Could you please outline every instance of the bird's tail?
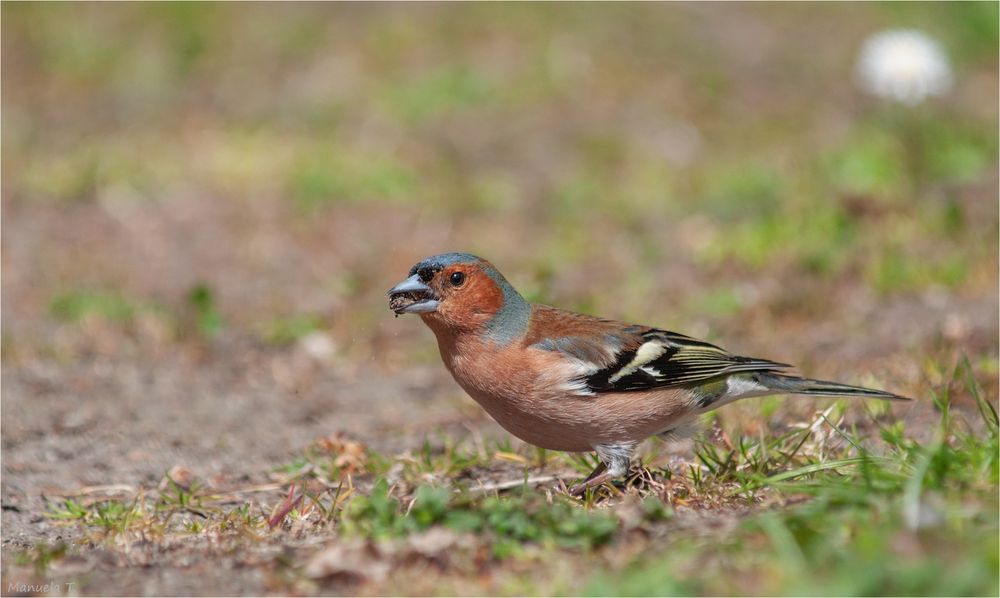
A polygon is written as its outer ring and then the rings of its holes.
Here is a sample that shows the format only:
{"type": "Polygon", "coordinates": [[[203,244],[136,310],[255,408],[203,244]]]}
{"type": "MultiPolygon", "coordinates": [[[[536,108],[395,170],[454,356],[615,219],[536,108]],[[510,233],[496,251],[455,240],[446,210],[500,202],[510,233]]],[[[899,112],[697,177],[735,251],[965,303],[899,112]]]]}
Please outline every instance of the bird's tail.
{"type": "Polygon", "coordinates": [[[756,381],[774,393],[783,393],[834,397],[851,396],[873,398],[885,400],[910,401],[909,398],[884,391],[832,382],[811,379],[771,372],[761,372],[756,375],[756,381]]]}

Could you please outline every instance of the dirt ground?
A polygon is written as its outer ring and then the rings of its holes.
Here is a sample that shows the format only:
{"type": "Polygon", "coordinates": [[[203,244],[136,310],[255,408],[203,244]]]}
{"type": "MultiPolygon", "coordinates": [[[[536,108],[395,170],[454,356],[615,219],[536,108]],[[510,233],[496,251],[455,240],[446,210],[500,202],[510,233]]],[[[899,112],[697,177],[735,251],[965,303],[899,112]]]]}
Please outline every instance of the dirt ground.
{"type": "MultiPolygon", "coordinates": [[[[170,295],[211,272],[223,305],[238,304],[233,314],[265,299],[240,292],[273,275],[284,280],[279,294],[285,301],[324,302],[306,273],[349,264],[348,246],[316,251],[304,269],[292,254],[280,263],[238,263],[236,257],[249,243],[267,243],[269,225],[247,215],[215,210],[215,221],[201,217],[195,225],[157,231],[158,238],[136,236],[130,226],[161,212],[153,205],[118,221],[99,205],[67,211],[13,206],[5,210],[4,259],[4,335],[19,340],[3,363],[3,545],[5,569],[17,553],[41,543],[75,542],[80,530],[45,517],[52,502],[65,495],[126,496],[140,488],[155,490],[169,470],[181,467],[221,492],[251,488],[275,481],[274,471],[315,440],[341,432],[389,455],[413,449],[442,431],[460,438],[474,432],[500,438],[504,433],[465,397],[434,358],[433,338],[418,322],[392,318],[375,285],[389,286],[406,271],[406,258],[387,258],[372,276],[373,289],[358,307],[329,301],[333,331],[347,331],[337,356],[310,353],[302,342],[286,347],[269,346],[252,335],[227,332],[212,340],[164,340],[154,325],[125,332],[98,318],[70,327],[32,313],[52,273],[71,266],[75,271],[109,269],[142,293],[170,295]],[[418,364],[407,361],[410,344],[427,350],[418,364]],[[227,237],[202,246],[198,241],[221,232],[227,237]]],[[[940,346],[937,351],[951,355],[950,341],[941,339],[939,322],[953,320],[964,351],[990,351],[997,326],[996,297],[964,298],[950,296],[867,303],[863,288],[844,294],[848,308],[818,323],[830,333],[796,340],[780,357],[827,355],[837,367],[812,366],[828,377],[874,366],[891,375],[898,392],[920,395],[927,383],[912,365],[914,347],[940,346]]],[[[336,535],[305,538],[280,537],[235,552],[231,546],[183,544],[147,555],[123,554],[97,544],[59,566],[52,574],[83,581],[85,593],[158,595],[267,593],[275,553],[305,543],[315,546],[336,535]]],[[[768,333],[753,326],[746,337],[726,343],[760,344],[767,356],[768,333]]],[[[933,418],[932,408],[926,402],[899,410],[905,419],[933,418]]],[[[787,400],[786,419],[811,411],[809,399],[787,400]]],[[[732,416],[749,418],[749,426],[764,424],[754,406],[732,408],[732,416]]],[[[252,497],[276,503],[285,490],[273,487],[252,497]]],[[[281,246],[290,253],[305,251],[286,238],[281,246]]],[[[392,228],[391,216],[371,215],[384,227],[392,228]]],[[[554,472],[572,478],[574,474],[563,469],[554,472]]]]}
{"type": "MultiPolygon", "coordinates": [[[[155,81],[137,90],[108,74],[68,61],[68,73],[35,69],[66,50],[40,32],[75,14],[14,13],[5,24],[4,88],[4,171],[2,206],[2,593],[41,580],[63,585],[42,593],[112,595],[235,595],[295,592],[375,593],[408,589],[343,581],[303,589],[284,580],[285,563],[314,553],[338,534],[281,530],[257,543],[195,535],[175,543],[103,543],[49,515],[65,496],[85,501],[157,491],[168,475],[197,479],[204,487],[273,508],[285,495],[283,468],[318,440],[340,434],[385,455],[399,455],[449,439],[507,438],[451,380],[438,359],[432,335],[414,318],[393,318],[383,294],[425,255],[456,249],[484,253],[533,299],[706,337],[735,352],[795,363],[813,377],[879,385],[919,400],[892,410],[901,420],[921,425],[936,418],[929,396],[967,355],[989,401],[998,397],[997,178],[995,142],[984,142],[987,165],[961,181],[930,181],[925,203],[906,204],[903,191],[818,192],[788,213],[823,213],[828,195],[857,231],[830,251],[813,246],[810,216],[766,233],[782,249],[754,262],[740,246],[717,255],[743,232],[741,200],[713,200],[714,166],[761,154],[781,177],[812,179],[796,155],[822,154],[864,111],[845,88],[793,84],[754,65],[779,58],[805,81],[825,81],[837,64],[830,55],[838,37],[800,9],[780,13],[782,36],[765,35],[771,13],[747,11],[744,28],[722,14],[689,6],[650,25],[618,14],[642,42],[623,42],[616,29],[587,25],[575,38],[555,35],[557,15],[547,15],[537,31],[519,19],[495,25],[489,13],[444,19],[432,10],[392,19],[377,10],[344,17],[356,29],[260,67],[285,85],[280,93],[248,73],[217,36],[192,75],[164,100],[155,81]],[[428,64],[447,64],[458,48],[469,49],[472,63],[504,74],[539,51],[572,74],[589,68],[600,74],[559,87],[559,76],[500,107],[437,106],[435,90],[412,92],[432,105],[396,108],[394,91],[365,112],[376,82],[403,80],[428,64]],[[670,111],[699,124],[705,148],[694,166],[676,166],[677,183],[668,207],[601,196],[607,189],[650,181],[629,169],[629,142],[648,149],[642,114],[659,114],[648,98],[669,98],[670,111]],[[335,130],[330,169],[361,169],[384,149],[420,174],[419,184],[400,183],[389,166],[376,183],[349,181],[347,192],[391,195],[402,185],[402,199],[324,199],[340,187],[311,191],[313,141],[327,148],[335,130]],[[640,58],[660,44],[698,43],[659,39],[658,27],[719,32],[718,55],[692,52],[657,80],[661,62],[640,58]],[[37,546],[71,546],[43,577],[18,559],[37,546]],[[961,206],[961,232],[941,233],[926,220],[944,210],[945,197],[961,206]],[[962,262],[960,280],[918,269],[942,254],[962,262]],[[903,259],[910,277],[893,287],[869,266],[903,259]],[[821,48],[815,74],[795,58],[814,37],[821,48]],[[691,80],[726,88],[725,101],[683,90],[691,80]],[[449,40],[420,53],[421,22],[449,40]],[[299,151],[306,173],[285,188],[273,178],[298,166],[299,151]],[[577,64],[564,46],[592,48],[591,66],[577,64]],[[327,112],[311,112],[313,95],[343,100],[327,112]],[[92,151],[98,173],[76,186],[92,151]],[[591,169],[608,174],[606,180],[576,184],[591,169]],[[783,124],[783,114],[808,114],[800,127],[783,124]],[[60,111],[60,95],[75,94],[71,111],[60,111]],[[573,100],[590,81],[590,102],[573,100]],[[525,50],[519,36],[546,41],[525,50]],[[743,122],[748,111],[760,115],[756,126],[743,122]]],[[[764,412],[759,402],[725,408],[719,427],[752,435],[787,421],[807,421],[817,406],[800,397],[764,412]]],[[[971,58],[954,107],[985,128],[996,125],[995,67],[971,58]]],[[[153,22],[141,12],[109,19],[90,8],[79,14],[81,29],[142,37],[127,25],[153,22]]],[[[855,38],[889,19],[884,13],[830,12],[830,22],[855,38]]],[[[676,525],[682,531],[724,526],[742,513],[690,509],[676,525]]],[[[259,11],[224,27],[225,14],[207,22],[239,39],[270,21],[259,11]]],[[[522,468],[498,462],[482,481],[499,482],[520,478],[522,468]]],[[[694,460],[687,446],[656,448],[681,470],[694,460]]],[[[578,475],[561,463],[532,473],[573,479],[578,475]]],[[[506,592],[503,585],[449,586],[452,591],[506,592]]],[[[163,32],[142,45],[155,62],[163,32]]],[[[803,185],[790,182],[779,198],[797,197],[803,185]]],[[[976,404],[962,395],[956,408],[972,413],[976,404]]],[[[311,13],[299,13],[295,25],[307,28],[311,13]]]]}

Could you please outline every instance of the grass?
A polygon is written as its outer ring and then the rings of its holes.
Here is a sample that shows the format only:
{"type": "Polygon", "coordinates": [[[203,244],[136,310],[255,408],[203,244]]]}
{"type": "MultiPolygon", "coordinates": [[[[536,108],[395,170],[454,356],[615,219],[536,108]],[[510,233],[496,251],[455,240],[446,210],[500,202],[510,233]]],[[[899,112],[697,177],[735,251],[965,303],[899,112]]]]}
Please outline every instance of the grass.
{"type": "Polygon", "coordinates": [[[50,313],[59,320],[70,322],[77,322],[91,315],[96,315],[114,322],[126,322],[131,320],[142,307],[136,305],[125,297],[115,293],[96,291],[74,291],[61,294],[53,298],[49,306],[50,313]]]}
{"type": "Polygon", "coordinates": [[[381,539],[405,536],[438,525],[459,532],[475,533],[491,546],[494,557],[500,559],[519,553],[524,544],[537,544],[546,547],[588,549],[608,543],[617,529],[617,520],[606,511],[589,512],[576,508],[575,502],[565,497],[548,501],[543,495],[528,493],[502,498],[495,496],[477,496],[467,493],[454,494],[446,488],[418,486],[404,509],[400,500],[392,496],[387,481],[379,479],[368,496],[357,497],[348,504],[343,517],[345,534],[381,539]]]}
{"type": "MultiPolygon", "coordinates": [[[[245,10],[174,3],[107,8],[84,4],[5,4],[3,21],[11,63],[4,73],[4,209],[16,225],[6,230],[4,365],[10,392],[63,392],[73,409],[81,395],[114,412],[131,387],[88,385],[87,360],[148,359],[139,369],[154,372],[167,356],[190,357],[196,375],[253,369],[253,390],[278,402],[336,389],[342,378],[401,376],[441,363],[431,341],[387,318],[384,293],[419,253],[462,248],[495,261],[530,299],[706,336],[741,351],[734,339],[773,344],[774,354],[824,356],[826,370],[888,372],[885,382],[935,387],[935,418],[897,419],[880,404],[825,403],[815,415],[779,399],[757,402],[753,427],[721,414],[687,460],[647,453],[627,479],[574,500],[560,485],[590,473],[594,456],[558,454],[441,431],[399,453],[378,452],[344,435],[320,439],[280,464],[247,457],[246,468],[270,476],[225,489],[170,473],[155,487],[50,498],[47,519],[73,533],[19,553],[18,563],[40,576],[100,548],[138,568],[142,550],[213,550],[263,570],[274,593],[635,594],[997,594],[996,341],[978,302],[996,293],[996,3],[951,4],[899,3],[851,6],[746,5],[736,17],[691,6],[487,5],[393,9],[300,5],[245,10]],[[849,79],[857,43],[879,27],[919,27],[939,38],[955,61],[954,94],[914,110],[880,104],[854,90],[849,79]],[[389,579],[352,581],[309,574],[320,543],[367,546],[394,569],[389,579]],[[406,552],[428,533],[456,539],[447,558],[406,552]],[[324,359],[299,359],[314,332],[337,349],[324,359]],[[936,355],[975,354],[974,364],[942,365],[936,355]],[[865,346],[838,347],[838,327],[865,346]],[[76,379],[48,380],[72,362],[76,379]]],[[[374,402],[392,415],[413,407],[374,402]]]]}
{"type": "Polygon", "coordinates": [[[316,331],[323,330],[323,318],[315,314],[293,314],[288,316],[275,318],[267,325],[263,333],[263,337],[269,344],[281,346],[291,344],[316,331]]]}
{"type": "Polygon", "coordinates": [[[953,440],[920,447],[907,438],[890,445],[891,454],[882,458],[837,459],[767,477],[752,476],[787,495],[809,497],[806,503],[783,510],[773,510],[747,519],[717,543],[692,547],[673,543],[623,570],[595,576],[587,585],[584,593],[602,595],[696,594],[885,595],[988,595],[997,593],[996,441],[995,420],[991,415],[988,438],[971,441],[969,436],[940,428],[941,437],[950,436],[953,440]]]}
{"type": "MultiPolygon", "coordinates": [[[[649,295],[647,268],[674,259],[692,260],[717,289],[737,277],[750,281],[761,271],[848,285],[862,272],[865,283],[886,297],[913,294],[934,286],[958,290],[994,266],[994,227],[972,213],[963,188],[990,179],[998,152],[993,112],[971,114],[958,103],[941,103],[914,110],[864,103],[833,136],[825,135],[827,115],[818,107],[790,130],[786,111],[761,111],[754,119],[728,118],[719,102],[692,102],[690,109],[668,106],[639,112],[643,127],[613,120],[605,126],[582,126],[608,115],[568,111],[569,131],[544,131],[536,136],[554,141],[558,159],[539,164],[541,179],[524,176],[536,147],[512,142],[495,122],[532,130],[583,88],[596,89],[607,104],[618,102],[612,91],[628,83],[638,98],[664,95],[654,84],[664,72],[677,72],[694,97],[719,95],[704,79],[722,78],[728,87],[740,83],[739,73],[720,71],[719,57],[692,38],[693,58],[665,66],[636,61],[636,56],[676,49],[662,41],[685,29],[663,11],[641,12],[633,42],[622,44],[592,20],[597,14],[586,8],[570,11],[573,35],[557,44],[536,25],[511,38],[517,50],[508,60],[482,60],[454,49],[470,47],[490,56],[504,52],[472,41],[492,38],[498,23],[561,23],[547,7],[519,7],[515,14],[479,8],[461,9],[444,21],[437,44],[415,59],[421,32],[405,19],[373,20],[358,39],[326,31],[306,10],[281,13],[279,32],[251,47],[231,48],[210,32],[227,20],[225,9],[138,8],[123,14],[120,35],[130,41],[148,18],[162,39],[139,52],[108,52],[108,27],[96,10],[28,6],[8,9],[14,23],[34,23],[23,42],[39,55],[41,73],[57,92],[77,93],[85,105],[120,103],[145,124],[60,144],[36,130],[30,119],[5,134],[11,195],[14,201],[88,203],[110,194],[127,202],[170,201],[154,197],[183,179],[194,188],[230,197],[289,202],[304,222],[322,222],[324,211],[361,206],[457,224],[495,223],[498,230],[523,230],[541,244],[538,260],[554,265],[605,261],[607,243],[630,248],[621,294],[649,295]],[[219,131],[175,137],[147,123],[170,130],[189,117],[175,96],[196,92],[211,76],[206,70],[238,60],[269,71],[327,56],[343,56],[345,84],[304,86],[293,101],[268,86],[238,97],[259,97],[260,107],[207,116],[219,131]],[[154,79],[141,94],[125,84],[137,71],[154,79]],[[579,39],[593,39],[599,57],[573,53],[579,39]],[[143,116],[150,106],[171,106],[160,119],[143,116]],[[594,242],[594,230],[621,231],[594,242]],[[683,236],[668,225],[689,220],[683,236]],[[55,26],[70,13],[73,27],[55,26]]],[[[945,18],[934,9],[913,5],[892,14],[941,33],[971,71],[993,63],[992,42],[981,21],[996,10],[967,2],[945,18]]],[[[547,299],[602,312],[610,307],[585,295],[607,296],[611,283],[547,299]]],[[[250,10],[232,25],[254,30],[275,17],[250,10]]],[[[200,335],[215,336],[222,321],[198,316],[200,335]]],[[[722,315],[736,311],[732,300],[712,305],[722,315]]],[[[886,15],[874,6],[866,17],[874,23],[886,15]]],[[[500,243],[483,242],[492,256],[500,243]]]]}
{"type": "MultiPolygon", "coordinates": [[[[593,595],[729,594],[852,595],[991,595],[997,593],[998,552],[997,535],[998,434],[996,409],[982,398],[975,384],[965,381],[980,410],[978,420],[952,419],[948,389],[934,397],[941,415],[931,443],[908,438],[902,422],[877,422],[884,445],[877,453],[866,447],[862,438],[833,424],[824,414],[821,421],[843,442],[842,449],[821,459],[810,458],[798,467],[786,468],[812,436],[793,433],[762,443],[740,440],[737,447],[720,451],[716,445],[703,444],[698,457],[710,473],[702,483],[726,480],[737,485],[734,494],[770,487],[785,499],[807,499],[803,504],[764,512],[748,518],[718,542],[693,546],[684,540],[674,542],[618,572],[596,574],[585,586],[584,594],[593,595]]],[[[967,376],[971,370],[966,361],[955,370],[955,378],[967,376]]]]}
{"type": "MultiPolygon", "coordinates": [[[[276,474],[278,482],[257,498],[248,498],[260,488],[220,492],[168,473],[156,491],[140,491],[127,500],[68,498],[50,505],[49,519],[85,530],[90,542],[123,547],[140,540],[161,543],[208,535],[253,545],[279,541],[306,530],[345,543],[354,538],[392,547],[435,528],[452,537],[474,538],[456,551],[485,560],[500,571],[541,571],[550,567],[571,573],[541,578],[526,586],[515,584],[518,592],[599,595],[727,594],[930,595],[987,595],[997,593],[1000,465],[996,406],[983,397],[968,360],[962,360],[932,397],[938,417],[930,438],[915,437],[885,410],[870,409],[850,427],[843,423],[849,412],[842,403],[833,403],[808,421],[756,437],[716,435],[699,440],[687,469],[658,467],[648,458],[625,480],[574,499],[551,482],[520,484],[536,475],[553,472],[570,481],[593,467],[592,456],[532,452],[502,444],[456,442],[444,434],[412,454],[383,455],[341,435],[319,440],[276,474]],[[953,409],[955,392],[972,401],[976,409],[953,409]],[[719,526],[693,525],[701,512],[719,526]],[[635,557],[624,561],[615,557],[619,550],[635,557]]],[[[42,572],[70,552],[66,547],[40,547],[21,553],[18,562],[42,572]]],[[[281,566],[289,588],[303,581],[313,551],[298,548],[281,566]]],[[[405,572],[407,565],[386,548],[379,556],[405,572]]],[[[450,573],[460,579],[470,574],[457,564],[450,573]]]]}
{"type": "MultiPolygon", "coordinates": [[[[85,329],[94,328],[94,324],[105,325],[133,336],[144,332],[149,334],[153,328],[162,338],[178,340],[186,338],[203,339],[214,339],[225,329],[226,323],[212,287],[205,283],[197,283],[188,289],[184,303],[173,307],[136,298],[117,290],[105,289],[76,289],[58,293],[49,302],[48,310],[53,319],[65,325],[85,329]]],[[[292,342],[311,330],[306,329],[312,321],[303,316],[276,321],[273,327],[260,335],[267,341],[282,344],[292,342]]]]}

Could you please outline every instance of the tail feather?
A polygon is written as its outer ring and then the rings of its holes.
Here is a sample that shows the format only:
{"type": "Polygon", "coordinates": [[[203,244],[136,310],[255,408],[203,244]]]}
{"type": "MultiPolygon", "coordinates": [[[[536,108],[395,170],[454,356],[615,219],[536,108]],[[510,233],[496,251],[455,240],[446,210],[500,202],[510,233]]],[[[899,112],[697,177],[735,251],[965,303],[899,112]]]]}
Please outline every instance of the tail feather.
{"type": "Polygon", "coordinates": [[[783,393],[833,397],[846,396],[853,396],[875,398],[885,400],[910,401],[911,399],[890,392],[826,381],[817,380],[782,374],[763,372],[758,375],[758,382],[770,390],[783,393]]]}

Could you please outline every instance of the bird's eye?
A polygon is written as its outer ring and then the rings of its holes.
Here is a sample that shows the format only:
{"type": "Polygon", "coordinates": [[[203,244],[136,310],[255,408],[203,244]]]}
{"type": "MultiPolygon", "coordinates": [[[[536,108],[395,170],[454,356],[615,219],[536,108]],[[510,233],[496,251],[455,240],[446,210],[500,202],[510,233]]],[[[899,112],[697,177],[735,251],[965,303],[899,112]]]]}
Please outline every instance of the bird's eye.
{"type": "Polygon", "coordinates": [[[458,271],[451,273],[450,280],[451,284],[456,287],[460,286],[464,283],[465,279],[465,273],[458,271]]]}

